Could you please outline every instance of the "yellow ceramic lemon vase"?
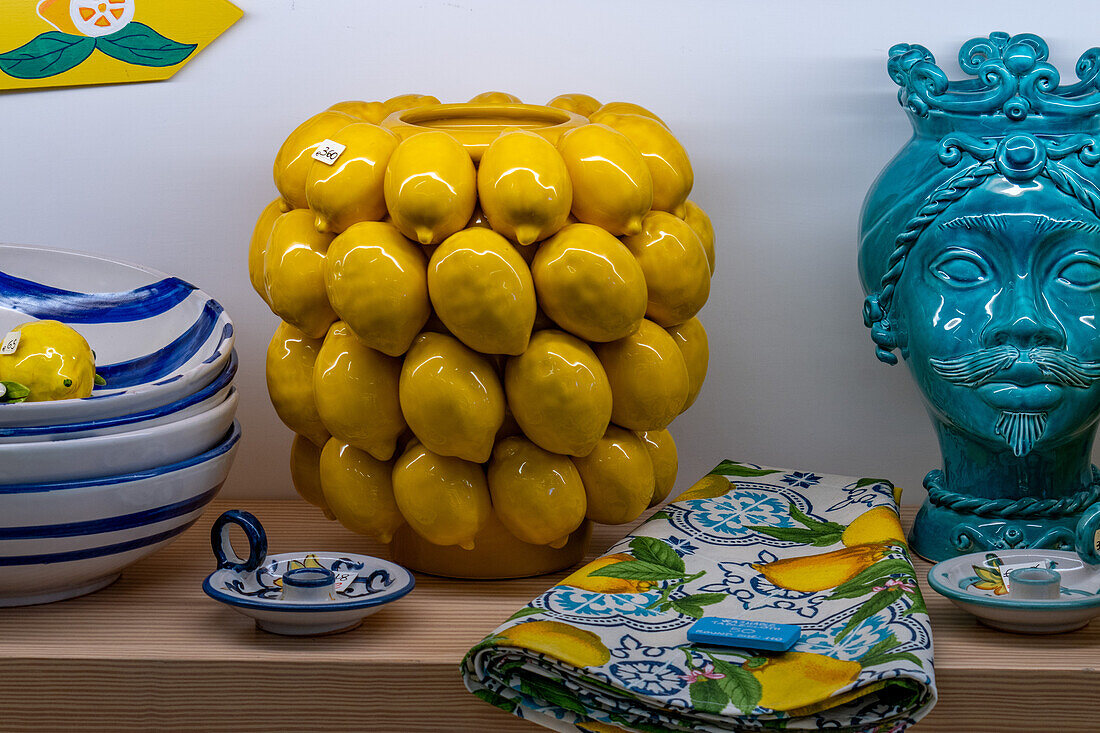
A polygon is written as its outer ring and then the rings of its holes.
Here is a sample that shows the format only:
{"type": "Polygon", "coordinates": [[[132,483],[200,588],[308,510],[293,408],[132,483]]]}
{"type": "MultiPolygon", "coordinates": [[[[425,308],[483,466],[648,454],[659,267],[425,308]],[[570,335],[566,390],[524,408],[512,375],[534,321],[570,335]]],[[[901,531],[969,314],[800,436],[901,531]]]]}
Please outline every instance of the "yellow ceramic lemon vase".
{"type": "Polygon", "coordinates": [[[524,104],[511,95],[493,91],[457,105],[414,93],[376,102],[342,101],[298,126],[279,150],[274,170],[278,198],[261,212],[248,255],[252,284],[283,321],[268,353],[269,388],[279,416],[298,435],[291,474],[299,494],[352,531],[388,544],[394,560],[418,571],[457,578],[510,578],[557,572],[583,560],[594,522],[625,524],[670,494],[678,461],[669,424],[696,399],[707,371],[707,338],[697,314],[708,297],[714,262],[714,233],[705,211],[688,199],[694,177],[687,155],[664,123],[646,109],[622,102],[603,105],[587,95],[561,95],[545,106],[524,104]]]}

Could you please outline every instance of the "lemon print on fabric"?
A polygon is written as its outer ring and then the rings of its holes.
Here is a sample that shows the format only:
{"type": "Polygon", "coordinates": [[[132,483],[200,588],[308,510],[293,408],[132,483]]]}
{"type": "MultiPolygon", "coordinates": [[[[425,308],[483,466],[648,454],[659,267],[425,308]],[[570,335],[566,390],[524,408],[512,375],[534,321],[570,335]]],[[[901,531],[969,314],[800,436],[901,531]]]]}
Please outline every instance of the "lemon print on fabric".
{"type": "Polygon", "coordinates": [[[724,476],[708,474],[673,499],[678,502],[682,501],[715,498],[726,494],[736,489],[736,485],[724,476]]]}
{"type": "Polygon", "coordinates": [[[541,245],[534,257],[531,268],[539,305],[548,316],[562,328],[588,341],[605,342],[625,337],[636,331],[647,309],[647,287],[643,270],[633,255],[620,241],[605,230],[593,225],[577,223],[567,226],[541,245]]]}
{"type": "Polygon", "coordinates": [[[635,520],[647,507],[654,493],[655,478],[652,461],[643,442],[631,431],[612,425],[588,455],[572,459],[585,487],[587,502],[586,517],[593,521],[606,524],[620,524],[635,520]]]}
{"type": "Polygon", "coordinates": [[[12,353],[0,354],[0,382],[4,388],[0,402],[37,402],[90,397],[96,381],[94,354],[84,337],[70,326],[55,320],[42,320],[19,324],[8,333],[18,334],[18,343],[12,353]]]}
{"type": "Polygon", "coordinates": [[[261,213],[254,228],[248,251],[248,268],[251,285],[254,289],[266,303],[270,304],[264,280],[264,263],[271,233],[277,219],[282,215],[281,200],[277,199],[267,205],[261,213]]]}
{"type": "Polygon", "coordinates": [[[632,430],[659,430],[667,427],[680,412],[688,395],[689,378],[686,364],[672,337],[657,324],[644,319],[635,333],[616,341],[595,345],[595,351],[608,377],[613,395],[612,422],[632,430]]]}
{"type": "Polygon", "coordinates": [[[427,259],[420,247],[406,238],[391,224],[383,222],[362,222],[353,225],[333,240],[328,250],[323,269],[326,291],[333,310],[366,345],[390,356],[399,356],[406,352],[431,315],[427,284],[427,259]]]}
{"type": "Polygon", "coordinates": [[[342,128],[360,121],[351,115],[335,111],[325,111],[313,116],[301,124],[287,137],[276,156],[273,169],[275,185],[281,195],[283,211],[307,208],[306,185],[310,169],[315,161],[312,156],[319,144],[330,138],[342,128]]]}
{"type": "Polygon", "coordinates": [[[330,436],[317,411],[314,390],[313,372],[316,359],[323,340],[308,337],[289,324],[282,322],[277,328],[269,344],[266,356],[266,381],[270,400],[280,420],[294,432],[307,438],[318,447],[323,447],[330,436]]]}
{"type": "Polygon", "coordinates": [[[439,545],[457,545],[465,549],[473,549],[475,535],[487,524],[493,510],[485,475],[480,465],[457,458],[439,455],[415,443],[397,460],[393,470],[394,495],[403,516],[415,532],[429,542],[439,545]]]}
{"type": "Polygon", "coordinates": [[[685,203],[685,212],[683,218],[699,238],[707,257],[711,275],[715,272],[716,261],[715,244],[715,234],[710,218],[703,209],[690,200],[685,203]]]}
{"type": "Polygon", "coordinates": [[[534,544],[546,544],[552,547],[563,547],[570,534],[579,527],[585,518],[586,504],[585,490],[579,474],[569,458],[546,451],[524,438],[516,436],[503,439],[496,444],[487,472],[493,506],[502,524],[519,539],[534,544]]]}
{"type": "Polygon", "coordinates": [[[639,151],[627,137],[607,126],[590,124],[567,131],[559,140],[557,147],[566,165],[574,188],[572,214],[581,222],[596,225],[617,236],[635,234],[642,230],[642,218],[653,204],[653,182],[646,162],[639,151]]]}
{"type": "Polygon", "coordinates": [[[886,548],[882,545],[859,545],[825,553],[777,560],[767,563],[754,563],[751,567],[765,576],[773,585],[790,590],[809,593],[819,592],[836,587],[850,580],[886,555],[886,548]]]}
{"type": "Polygon", "coordinates": [[[558,96],[548,102],[547,106],[561,109],[579,114],[582,116],[587,117],[600,108],[601,104],[599,101],[589,95],[578,93],[571,93],[558,96]]]}
{"type": "Polygon", "coordinates": [[[615,129],[628,137],[643,157],[651,176],[653,191],[652,208],[659,211],[666,211],[681,217],[685,214],[684,205],[693,186],[694,179],[692,167],[685,150],[662,122],[650,116],[634,114],[598,113],[593,121],[615,129]]]}
{"type": "Polygon", "coordinates": [[[429,449],[444,456],[453,456],[477,463],[483,463],[489,460],[495,438],[504,421],[505,413],[505,395],[494,368],[485,357],[469,349],[452,336],[436,333],[423,333],[405,357],[400,379],[400,402],[405,419],[415,435],[429,449]]]}
{"type": "Polygon", "coordinates": [[[610,652],[598,635],[586,630],[555,621],[539,620],[522,623],[506,629],[493,639],[499,645],[520,647],[550,656],[577,667],[599,666],[607,663],[610,659],[610,652]]]}
{"type": "Polygon", "coordinates": [[[477,183],[479,202],[493,229],[521,245],[529,245],[549,237],[565,225],[572,205],[572,185],[565,164],[554,145],[541,136],[531,132],[515,130],[501,135],[492,142],[484,153],[478,166],[477,183]]]}
{"type": "Polygon", "coordinates": [[[274,223],[264,260],[264,284],[272,311],[282,319],[312,338],[322,338],[337,317],[329,302],[325,288],[324,265],[326,254],[333,235],[317,233],[313,225],[313,215],[307,210],[297,209],[280,216],[274,223]]]}
{"type": "Polygon", "coordinates": [[[315,213],[315,227],[322,232],[341,232],[357,222],[382,220],[387,214],[383,190],[384,177],[388,161],[399,141],[396,135],[380,127],[365,122],[347,125],[328,138],[346,147],[333,164],[315,159],[308,170],[305,193],[308,206],[315,213]]]}
{"type": "Polygon", "coordinates": [[[666,429],[661,430],[637,431],[636,435],[641,439],[648,452],[654,468],[654,489],[649,501],[648,506],[652,507],[664,501],[668,496],[675,483],[678,470],[678,454],[675,442],[670,432],[666,429]]]}
{"type": "Polygon", "coordinates": [[[394,454],[397,439],[407,427],[401,411],[398,394],[401,364],[399,360],[363,345],[344,322],[336,322],[331,328],[318,352],[313,372],[314,394],[319,415],[330,435],[368,452],[378,460],[389,460],[394,454]]]}
{"type": "Polygon", "coordinates": [[[701,390],[709,367],[709,343],[705,328],[696,316],[685,322],[667,329],[683,356],[688,370],[689,384],[688,396],[681,411],[686,411],[695,401],[701,390]]]}
{"type": "Polygon", "coordinates": [[[878,506],[862,514],[850,523],[841,535],[841,540],[844,545],[849,547],[868,544],[881,543],[906,544],[905,533],[898,514],[891,506],[878,506]]]}
{"type": "Polygon", "coordinates": [[[749,660],[742,665],[760,684],[761,694],[758,705],[765,708],[797,714],[799,710],[810,708],[828,702],[840,690],[855,681],[862,669],[859,662],[835,659],[824,655],[804,652],[787,652],[773,657],[760,657],[749,660]]]}
{"type": "Polygon", "coordinates": [[[328,441],[321,452],[319,464],[320,481],[325,501],[338,521],[349,530],[388,543],[396,530],[405,523],[397,505],[392,484],[390,463],[379,460],[365,452],[334,438],[328,441]]]}
{"type": "Polygon", "coordinates": [[[709,266],[704,249],[694,231],[682,220],[666,212],[654,211],[645,216],[641,233],[623,238],[623,242],[638,260],[646,280],[648,301],[646,317],[666,327],[681,324],[695,316],[708,299],[711,285],[709,266]]]}
{"type": "Polygon", "coordinates": [[[591,452],[604,434],[611,419],[612,397],[610,385],[602,366],[589,346],[577,338],[556,330],[545,330],[534,333],[528,348],[523,354],[509,359],[505,368],[505,387],[511,411],[522,430],[535,444],[551,452],[575,456],[584,456],[591,452]]]}
{"type": "Polygon", "coordinates": [[[428,288],[434,310],[448,330],[469,347],[484,354],[521,354],[527,347],[536,314],[535,288],[529,268],[523,259],[503,236],[489,229],[474,228],[464,230],[450,237],[433,253],[428,266],[428,288]]]}
{"type": "Polygon", "coordinates": [[[587,564],[561,581],[559,585],[568,586],[591,592],[614,594],[637,593],[645,593],[654,587],[655,583],[651,581],[605,577],[593,574],[615,563],[635,561],[634,557],[625,553],[617,553],[599,558],[587,564]]]}
{"type": "Polygon", "coordinates": [[[321,448],[305,437],[300,435],[295,435],[292,443],[290,459],[290,471],[292,483],[299,495],[309,503],[322,509],[329,518],[334,518],[325,500],[321,484],[320,469],[321,448]]]}
{"type": "Polygon", "coordinates": [[[473,162],[463,146],[453,137],[442,131],[430,131],[413,135],[400,143],[390,157],[384,180],[384,198],[394,225],[406,236],[424,245],[437,244],[464,227],[472,215],[476,199],[476,175],[473,162]]]}

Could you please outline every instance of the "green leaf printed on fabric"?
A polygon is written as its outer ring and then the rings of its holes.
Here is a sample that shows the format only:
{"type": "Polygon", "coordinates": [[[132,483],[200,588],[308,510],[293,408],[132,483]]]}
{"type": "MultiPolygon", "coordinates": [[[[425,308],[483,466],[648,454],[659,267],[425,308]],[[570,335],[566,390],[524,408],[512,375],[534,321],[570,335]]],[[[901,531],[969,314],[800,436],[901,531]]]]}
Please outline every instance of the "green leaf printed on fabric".
{"type": "Polygon", "coordinates": [[[578,714],[587,716],[589,712],[564,685],[539,676],[530,676],[524,675],[520,682],[521,692],[526,695],[540,699],[549,705],[561,708],[578,714]]]}
{"type": "Polygon", "coordinates": [[[513,713],[518,706],[516,701],[505,697],[497,693],[487,689],[480,689],[473,692],[476,697],[509,713],[513,713]]]}
{"type": "Polygon", "coordinates": [[[507,621],[517,620],[529,616],[544,613],[544,609],[530,607],[526,607],[519,610],[510,616],[507,621]]]}
{"type": "Polygon", "coordinates": [[[721,679],[716,680],[732,704],[738,708],[742,713],[749,714],[757,707],[762,696],[762,687],[758,679],[742,667],[714,657],[709,657],[717,673],[724,675],[721,679]]]}
{"type": "Polygon", "coordinates": [[[630,580],[636,580],[649,581],[676,580],[683,577],[683,573],[672,570],[662,565],[652,563],[639,560],[633,560],[614,563],[591,573],[589,577],[606,577],[630,580]]]}
{"type": "Polygon", "coordinates": [[[756,468],[740,463],[728,460],[724,460],[709,473],[712,474],[726,476],[759,477],[782,472],[780,470],[774,469],[762,469],[756,468]]]}
{"type": "Polygon", "coordinates": [[[861,656],[858,660],[862,667],[866,668],[900,660],[910,661],[922,667],[921,660],[909,652],[898,652],[892,651],[900,645],[895,633],[891,634],[873,646],[861,656]]]}
{"type": "Polygon", "coordinates": [[[789,504],[788,512],[791,519],[803,525],[803,527],[773,527],[765,525],[748,526],[749,529],[780,540],[818,547],[826,547],[840,542],[846,526],[838,523],[829,521],[825,522],[811,518],[793,504],[789,504]]]}
{"type": "Polygon", "coordinates": [[[872,485],[879,484],[883,484],[887,486],[891,489],[895,488],[893,483],[884,479],[865,477],[858,480],[855,485],[855,488],[861,488],[872,485]]]}
{"type": "Polygon", "coordinates": [[[851,616],[846,624],[836,636],[836,640],[838,643],[862,622],[884,609],[903,596],[903,591],[899,588],[890,588],[876,593],[861,604],[855,614],[851,616]]]}
{"type": "Polygon", "coordinates": [[[899,575],[915,584],[912,566],[906,560],[895,558],[886,558],[872,565],[851,579],[836,587],[830,595],[829,600],[849,598],[859,598],[869,593],[881,580],[893,575],[899,575]]]}
{"type": "Polygon", "coordinates": [[[634,557],[641,561],[663,566],[669,570],[683,574],[685,570],[685,565],[683,559],[665,542],[660,539],[646,536],[634,537],[630,544],[631,551],[634,557]]]}
{"type": "Polygon", "coordinates": [[[165,67],[181,63],[197,48],[197,44],[183,44],[164,37],[148,26],[137,22],[131,22],[117,32],[96,39],[95,46],[104,53],[123,62],[137,65],[153,67],[165,67]]]}
{"type": "Polygon", "coordinates": [[[23,79],[40,79],[56,75],[72,69],[87,59],[96,48],[96,40],[92,38],[51,31],[39,35],[24,45],[11,51],[0,54],[0,70],[12,77],[23,79]]]}
{"type": "Polygon", "coordinates": [[[693,704],[698,711],[714,714],[720,713],[729,703],[729,698],[716,679],[703,678],[689,684],[689,693],[693,704]]]}

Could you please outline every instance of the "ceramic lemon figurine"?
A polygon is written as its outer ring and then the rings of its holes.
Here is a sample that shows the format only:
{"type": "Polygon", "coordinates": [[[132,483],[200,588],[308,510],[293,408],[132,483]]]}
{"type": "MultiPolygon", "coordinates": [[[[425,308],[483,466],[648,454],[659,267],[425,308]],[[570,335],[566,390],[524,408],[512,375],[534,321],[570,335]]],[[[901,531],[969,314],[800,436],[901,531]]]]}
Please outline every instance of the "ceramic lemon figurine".
{"type": "Polygon", "coordinates": [[[73,328],[55,320],[41,320],[18,325],[7,334],[0,345],[0,403],[47,401],[89,397],[96,383],[104,383],[95,371],[95,355],[85,339],[73,328]]]}
{"type": "Polygon", "coordinates": [[[458,577],[516,577],[560,570],[581,560],[593,523],[627,523],[674,493],[678,451],[669,425],[702,393],[709,360],[709,342],[699,314],[709,295],[715,260],[713,222],[691,196],[692,165],[668,123],[646,107],[573,93],[560,95],[544,106],[525,104],[513,94],[489,90],[460,105],[417,93],[384,100],[339,102],[296,127],[278,153],[274,170],[278,197],[263,210],[248,245],[251,284],[282,321],[268,353],[268,390],[279,417],[297,434],[291,462],[294,485],[305,499],[352,531],[390,544],[394,559],[414,569],[458,577]],[[322,145],[340,154],[313,158],[322,145]]]}

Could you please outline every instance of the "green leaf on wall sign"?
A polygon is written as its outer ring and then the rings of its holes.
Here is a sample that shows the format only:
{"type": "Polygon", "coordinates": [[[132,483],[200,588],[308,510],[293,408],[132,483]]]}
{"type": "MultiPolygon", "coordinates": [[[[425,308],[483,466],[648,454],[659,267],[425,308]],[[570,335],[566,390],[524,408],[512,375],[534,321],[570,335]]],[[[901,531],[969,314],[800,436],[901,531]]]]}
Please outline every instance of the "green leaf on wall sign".
{"type": "Polygon", "coordinates": [[[183,44],[164,37],[148,26],[137,22],[131,22],[115,33],[96,39],[96,47],[104,53],[123,62],[142,66],[159,67],[171,66],[182,62],[197,48],[197,44],[183,44]]]}
{"type": "Polygon", "coordinates": [[[9,52],[0,54],[0,70],[10,76],[22,79],[38,79],[53,76],[72,69],[88,58],[96,47],[96,41],[92,38],[53,31],[39,35],[26,44],[9,52]]]}

